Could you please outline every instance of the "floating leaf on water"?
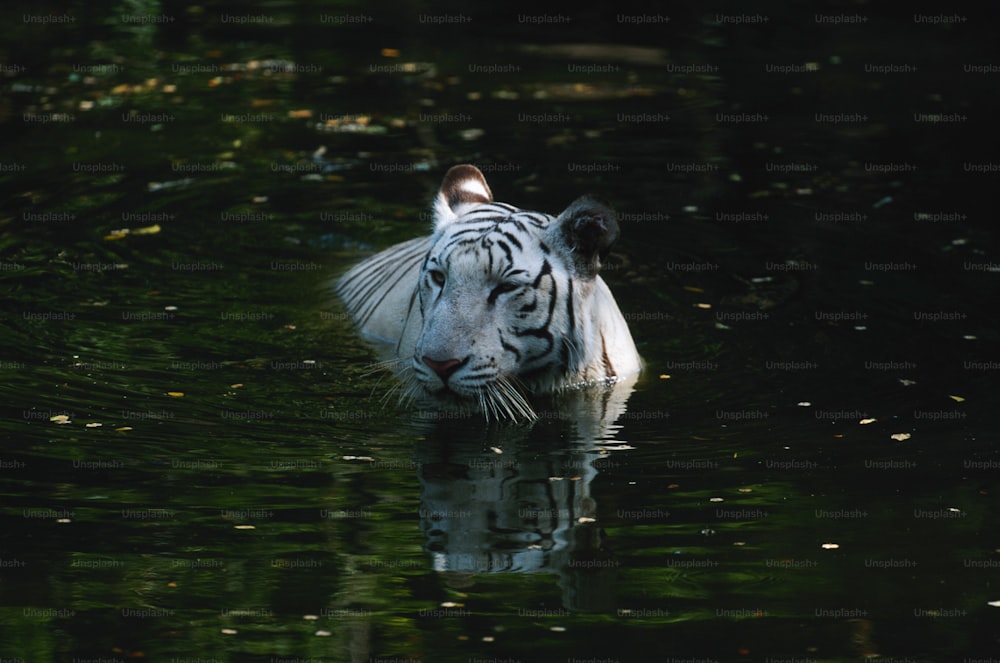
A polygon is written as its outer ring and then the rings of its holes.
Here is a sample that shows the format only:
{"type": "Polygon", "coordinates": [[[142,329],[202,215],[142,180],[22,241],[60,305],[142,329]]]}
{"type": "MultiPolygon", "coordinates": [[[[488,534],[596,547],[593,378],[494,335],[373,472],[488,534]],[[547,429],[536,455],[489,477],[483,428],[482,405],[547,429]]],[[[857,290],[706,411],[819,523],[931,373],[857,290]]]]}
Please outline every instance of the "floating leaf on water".
{"type": "Polygon", "coordinates": [[[719,497],[713,497],[708,499],[711,502],[723,502],[725,498],[719,497]]]}
{"type": "Polygon", "coordinates": [[[400,53],[399,49],[389,48],[381,48],[380,54],[384,57],[399,57],[400,53]]]}
{"type": "Polygon", "coordinates": [[[859,424],[864,425],[870,424],[875,422],[878,420],[875,418],[867,418],[859,421],[859,424]]]}
{"type": "Polygon", "coordinates": [[[329,637],[333,634],[329,631],[325,630],[317,630],[314,635],[318,637],[329,637]]]}
{"type": "Polygon", "coordinates": [[[811,407],[812,403],[808,401],[801,401],[797,403],[797,406],[802,407],[811,407]]]}
{"type": "Polygon", "coordinates": [[[491,643],[495,641],[495,638],[492,636],[483,636],[482,639],[483,642],[487,642],[491,643]]]}
{"type": "Polygon", "coordinates": [[[230,388],[234,389],[238,389],[243,387],[244,386],[243,383],[235,383],[230,385],[230,388]]]}
{"type": "Polygon", "coordinates": [[[123,427],[119,427],[115,429],[113,429],[117,432],[129,431],[133,430],[133,427],[129,426],[125,426],[123,427]]]}
{"type": "Polygon", "coordinates": [[[186,396],[184,392],[176,391],[169,391],[171,392],[166,392],[167,395],[172,397],[179,398],[186,396]]]}
{"type": "Polygon", "coordinates": [[[86,423],[85,427],[90,428],[94,428],[103,426],[103,424],[98,422],[94,422],[90,423],[86,423]]]}
{"type": "Polygon", "coordinates": [[[821,546],[822,549],[831,550],[835,549],[839,549],[840,545],[836,543],[823,543],[821,546]]]}
{"type": "Polygon", "coordinates": [[[917,384],[917,382],[913,380],[899,378],[898,381],[904,386],[911,386],[917,384]]]}
{"type": "Polygon", "coordinates": [[[493,446],[489,448],[496,454],[503,454],[503,450],[497,447],[493,446]]]}
{"type": "Polygon", "coordinates": [[[671,377],[671,375],[667,374],[661,374],[657,377],[662,380],[670,379],[671,377]]]}
{"type": "Polygon", "coordinates": [[[70,419],[68,415],[55,415],[51,417],[50,416],[49,420],[58,424],[65,424],[70,423],[70,419]]]}
{"type": "Polygon", "coordinates": [[[581,517],[577,518],[577,523],[583,524],[596,522],[596,518],[586,517],[581,517]]]}
{"type": "Polygon", "coordinates": [[[992,607],[996,607],[1000,608],[1000,600],[996,601],[993,601],[987,602],[987,605],[992,607]]]}
{"type": "Polygon", "coordinates": [[[694,304],[696,308],[703,309],[707,310],[712,308],[712,305],[709,303],[705,303],[702,302],[694,304]]]}
{"type": "Polygon", "coordinates": [[[252,530],[256,529],[255,526],[251,525],[237,525],[233,527],[235,528],[233,529],[243,530],[252,530]]]}
{"type": "Polygon", "coordinates": [[[955,401],[960,403],[965,401],[966,399],[963,397],[955,395],[949,395],[949,398],[953,399],[955,401]]]}
{"type": "Polygon", "coordinates": [[[908,433],[897,433],[890,435],[891,439],[898,441],[904,441],[910,439],[912,436],[908,433]]]}
{"type": "Polygon", "coordinates": [[[140,235],[155,234],[160,232],[161,228],[158,223],[154,225],[143,227],[131,229],[131,234],[140,235]]]}
{"type": "Polygon", "coordinates": [[[459,608],[464,607],[464,604],[450,601],[440,603],[440,607],[447,608],[459,608]]]}
{"type": "Polygon", "coordinates": [[[319,619],[319,615],[309,614],[307,614],[302,616],[304,620],[314,621],[319,619]]]}
{"type": "Polygon", "coordinates": [[[565,627],[559,626],[552,626],[548,629],[553,632],[564,632],[567,630],[565,627]]]}
{"type": "Polygon", "coordinates": [[[704,293],[704,289],[700,287],[694,286],[683,286],[683,289],[690,292],[700,293],[704,293]]]}
{"type": "Polygon", "coordinates": [[[222,630],[221,628],[221,633],[227,635],[235,635],[239,632],[236,629],[224,628],[222,630]]]}

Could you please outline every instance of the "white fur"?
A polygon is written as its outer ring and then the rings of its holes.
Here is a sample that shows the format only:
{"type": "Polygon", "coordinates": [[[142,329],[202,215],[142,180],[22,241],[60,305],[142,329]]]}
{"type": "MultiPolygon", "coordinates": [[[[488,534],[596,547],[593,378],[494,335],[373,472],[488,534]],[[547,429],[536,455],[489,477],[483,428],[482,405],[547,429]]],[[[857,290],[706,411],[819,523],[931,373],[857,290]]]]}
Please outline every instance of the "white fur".
{"type": "MultiPolygon", "coordinates": [[[[498,275],[483,274],[487,259],[484,249],[474,245],[458,254],[450,241],[491,213],[490,208],[479,209],[493,195],[474,178],[449,182],[446,177],[445,184],[469,194],[453,207],[444,186],[433,203],[435,234],[396,245],[360,263],[343,276],[336,286],[355,322],[368,337],[395,345],[391,354],[431,393],[445,386],[421,359],[426,355],[438,360],[472,357],[467,378],[449,380],[448,387],[453,394],[474,399],[479,391],[472,366],[490,361],[500,379],[518,375],[517,358],[503,344],[518,343],[521,357],[533,355],[532,337],[500,339],[533,289],[523,290],[509,299],[486,301],[498,275]],[[447,249],[451,251],[446,286],[438,290],[421,270],[426,257],[438,257],[447,249]],[[419,301],[422,294],[425,310],[422,314],[419,301]]],[[[617,380],[632,383],[641,368],[641,361],[625,320],[610,290],[599,276],[581,277],[572,263],[573,247],[551,250],[564,243],[555,218],[535,213],[511,212],[495,205],[498,214],[522,218],[529,229],[517,237],[523,248],[515,253],[515,267],[536,275],[545,260],[551,264],[551,275],[544,283],[561,294],[548,327],[557,340],[570,331],[565,299],[573,283],[575,342],[572,360],[565,372],[542,375],[522,385],[534,392],[548,392],[588,383],[604,383],[617,380]],[[547,255],[539,248],[542,241],[551,248],[547,255]]],[[[507,409],[509,416],[524,415],[531,410],[525,403],[526,411],[518,405],[507,409]]]]}

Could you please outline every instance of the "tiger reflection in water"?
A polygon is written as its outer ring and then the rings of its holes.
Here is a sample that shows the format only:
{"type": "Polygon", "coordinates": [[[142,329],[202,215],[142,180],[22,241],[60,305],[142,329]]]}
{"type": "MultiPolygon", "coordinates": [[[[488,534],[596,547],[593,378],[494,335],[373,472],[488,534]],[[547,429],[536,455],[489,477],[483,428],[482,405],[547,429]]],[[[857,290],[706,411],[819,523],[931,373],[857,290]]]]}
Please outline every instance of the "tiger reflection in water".
{"type": "Polygon", "coordinates": [[[579,426],[569,418],[551,420],[549,411],[539,411],[543,418],[530,427],[518,427],[516,436],[507,428],[501,437],[484,441],[481,428],[470,417],[462,421],[443,419],[429,425],[424,440],[418,441],[415,453],[421,487],[420,524],[433,568],[442,574],[446,582],[456,588],[473,584],[478,575],[512,573],[550,573],[558,576],[565,610],[603,612],[614,610],[618,563],[603,536],[605,524],[590,486],[602,468],[613,468],[625,445],[610,439],[615,430],[608,430],[606,440],[586,441],[579,438],[579,426]]]}

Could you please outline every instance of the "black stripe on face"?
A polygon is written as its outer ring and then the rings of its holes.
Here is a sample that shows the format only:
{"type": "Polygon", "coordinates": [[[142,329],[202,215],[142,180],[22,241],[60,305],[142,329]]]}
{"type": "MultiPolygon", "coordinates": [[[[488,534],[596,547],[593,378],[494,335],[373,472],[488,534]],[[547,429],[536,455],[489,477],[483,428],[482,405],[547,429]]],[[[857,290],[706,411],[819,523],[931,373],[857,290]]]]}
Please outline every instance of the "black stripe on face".
{"type": "Polygon", "coordinates": [[[547,341],[545,350],[537,355],[533,358],[541,357],[551,352],[554,344],[553,336],[550,329],[557,300],[558,300],[558,289],[557,284],[551,276],[551,266],[547,260],[543,264],[541,271],[532,284],[533,288],[538,289],[544,276],[549,275],[551,283],[550,299],[546,318],[539,327],[522,330],[515,330],[515,335],[519,337],[531,336],[543,339],[547,341]]]}
{"type": "MultiPolygon", "coordinates": [[[[512,265],[514,262],[511,247],[505,242],[501,240],[497,240],[496,244],[504,253],[507,259],[508,263],[512,265]]],[[[521,247],[520,244],[514,243],[520,251],[521,247]]],[[[492,266],[492,255],[490,259],[492,266]]],[[[491,271],[492,274],[492,268],[491,271]]]]}
{"type": "Polygon", "coordinates": [[[523,305],[518,309],[518,313],[529,313],[535,311],[537,308],[538,300],[537,295],[531,303],[523,305]]]}
{"type": "MultiPolygon", "coordinates": [[[[543,277],[552,273],[551,265],[548,260],[544,260],[542,267],[532,284],[533,289],[538,287],[543,277]]],[[[553,280],[553,298],[555,291],[555,284],[553,280]]]]}
{"type": "Polygon", "coordinates": [[[521,212],[520,215],[524,218],[531,222],[531,224],[538,228],[545,228],[550,222],[550,217],[540,213],[534,212],[521,212]]]}
{"type": "Polygon", "coordinates": [[[501,230],[496,231],[509,241],[520,250],[523,250],[523,246],[516,236],[511,233],[501,230]]]}
{"type": "Polygon", "coordinates": [[[516,347],[506,342],[502,330],[498,329],[501,346],[505,351],[509,352],[514,355],[517,362],[520,363],[522,356],[520,350],[516,347]]]}
{"type": "Polygon", "coordinates": [[[487,264],[485,268],[485,273],[488,275],[493,272],[493,253],[489,246],[484,246],[487,259],[487,264]]]}

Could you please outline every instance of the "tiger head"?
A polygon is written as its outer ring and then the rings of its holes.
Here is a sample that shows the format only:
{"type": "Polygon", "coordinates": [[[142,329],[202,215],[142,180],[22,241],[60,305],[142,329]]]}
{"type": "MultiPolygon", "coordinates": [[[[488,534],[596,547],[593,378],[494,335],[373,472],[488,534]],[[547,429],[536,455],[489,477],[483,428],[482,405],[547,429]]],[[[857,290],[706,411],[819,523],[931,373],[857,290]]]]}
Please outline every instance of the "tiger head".
{"type": "Polygon", "coordinates": [[[519,419],[535,417],[524,396],[530,392],[552,390],[583,374],[582,366],[587,362],[588,346],[593,344],[593,302],[589,302],[602,261],[619,235],[614,211],[590,197],[579,198],[557,216],[522,210],[504,203],[496,203],[482,173],[470,164],[448,170],[434,204],[434,230],[430,249],[421,266],[415,293],[422,319],[410,363],[418,389],[436,400],[483,410],[487,417],[519,419]]]}

